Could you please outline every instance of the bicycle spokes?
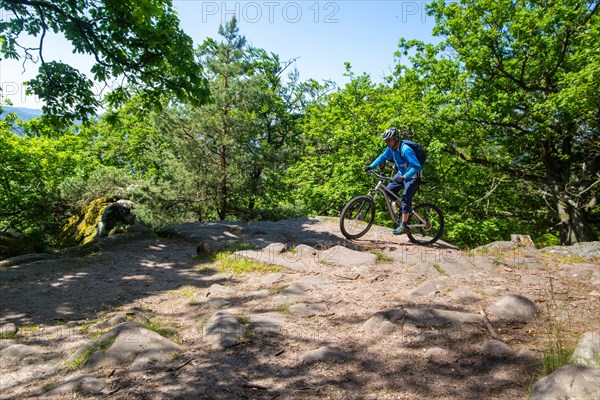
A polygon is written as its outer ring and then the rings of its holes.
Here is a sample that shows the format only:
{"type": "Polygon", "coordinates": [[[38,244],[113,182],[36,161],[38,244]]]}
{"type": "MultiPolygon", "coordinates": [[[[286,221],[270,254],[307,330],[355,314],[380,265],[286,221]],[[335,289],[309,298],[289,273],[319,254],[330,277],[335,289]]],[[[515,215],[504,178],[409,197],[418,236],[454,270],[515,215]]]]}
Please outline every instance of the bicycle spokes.
{"type": "Polygon", "coordinates": [[[437,206],[430,204],[422,204],[415,207],[409,219],[408,225],[409,229],[408,238],[413,242],[419,244],[432,244],[440,238],[443,232],[444,222],[442,212],[437,206]]]}
{"type": "Polygon", "coordinates": [[[370,228],[374,220],[375,213],[373,200],[367,196],[359,196],[359,197],[352,199],[345,207],[341,214],[340,223],[340,228],[345,237],[352,239],[358,238],[364,235],[370,228]]]}

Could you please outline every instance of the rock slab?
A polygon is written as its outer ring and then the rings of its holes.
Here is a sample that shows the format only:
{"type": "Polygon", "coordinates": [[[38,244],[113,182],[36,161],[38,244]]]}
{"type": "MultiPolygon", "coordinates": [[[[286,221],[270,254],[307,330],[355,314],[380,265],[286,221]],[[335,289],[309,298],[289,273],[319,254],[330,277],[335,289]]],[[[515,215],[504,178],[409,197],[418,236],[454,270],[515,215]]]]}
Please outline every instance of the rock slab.
{"type": "Polygon", "coordinates": [[[214,313],[204,326],[203,333],[204,341],[211,345],[214,349],[224,349],[232,346],[238,343],[245,331],[244,327],[240,324],[236,317],[230,313],[225,311],[219,311],[214,313]]]}
{"type": "Polygon", "coordinates": [[[49,392],[48,394],[52,396],[61,395],[74,392],[80,392],[90,394],[102,394],[106,393],[105,384],[103,381],[92,375],[86,374],[81,374],[64,381],[57,387],[49,392]]]}
{"type": "Polygon", "coordinates": [[[84,346],[72,355],[69,361],[74,361],[92,350],[97,349],[83,364],[83,368],[90,369],[106,366],[119,367],[126,367],[132,371],[143,370],[148,364],[166,359],[174,353],[181,351],[179,346],[161,335],[134,322],[126,322],[119,325],[92,342],[84,346]]]}
{"type": "Polygon", "coordinates": [[[529,400],[543,400],[586,399],[600,399],[600,370],[570,364],[562,367],[540,380],[533,386],[529,400]]]}
{"type": "Polygon", "coordinates": [[[376,264],[377,256],[374,254],[367,252],[363,252],[352,250],[342,246],[335,246],[320,253],[319,262],[328,263],[350,267],[366,265],[372,265],[376,264]]]}

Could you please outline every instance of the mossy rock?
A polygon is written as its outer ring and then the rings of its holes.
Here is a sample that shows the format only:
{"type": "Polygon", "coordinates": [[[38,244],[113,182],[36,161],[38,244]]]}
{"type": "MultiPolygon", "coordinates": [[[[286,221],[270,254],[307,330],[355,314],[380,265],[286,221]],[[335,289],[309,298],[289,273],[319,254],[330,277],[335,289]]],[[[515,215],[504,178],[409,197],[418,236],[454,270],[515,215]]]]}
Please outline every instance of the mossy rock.
{"type": "Polygon", "coordinates": [[[58,235],[55,243],[56,247],[62,248],[89,243],[96,235],[98,226],[105,208],[114,201],[114,199],[101,198],[93,200],[89,203],[77,214],[71,217],[58,235]]]}
{"type": "Polygon", "coordinates": [[[37,250],[37,244],[33,238],[18,233],[8,232],[0,232],[0,258],[6,258],[26,254],[35,253],[37,250]]]}

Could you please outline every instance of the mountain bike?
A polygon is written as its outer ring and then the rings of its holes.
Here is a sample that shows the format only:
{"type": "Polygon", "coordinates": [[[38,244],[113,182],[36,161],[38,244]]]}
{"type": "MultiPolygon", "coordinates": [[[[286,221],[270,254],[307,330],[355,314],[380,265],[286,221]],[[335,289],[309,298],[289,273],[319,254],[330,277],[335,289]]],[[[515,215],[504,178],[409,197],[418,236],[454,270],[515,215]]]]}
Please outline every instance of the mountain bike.
{"type": "MultiPolygon", "coordinates": [[[[391,181],[393,177],[388,177],[373,170],[367,172],[378,179],[377,185],[366,195],[355,197],[348,202],[342,211],[340,217],[340,230],[347,239],[356,239],[361,237],[369,231],[375,219],[375,201],[379,193],[383,195],[390,217],[397,226],[400,224],[401,214],[395,212],[392,202],[397,201],[399,205],[402,199],[386,187],[385,182],[391,181]]],[[[430,245],[434,243],[442,236],[444,225],[444,218],[442,212],[436,205],[428,203],[415,205],[407,223],[409,230],[407,234],[409,240],[413,243],[421,245],[430,245]]],[[[421,185],[427,183],[422,181],[421,185]]]]}

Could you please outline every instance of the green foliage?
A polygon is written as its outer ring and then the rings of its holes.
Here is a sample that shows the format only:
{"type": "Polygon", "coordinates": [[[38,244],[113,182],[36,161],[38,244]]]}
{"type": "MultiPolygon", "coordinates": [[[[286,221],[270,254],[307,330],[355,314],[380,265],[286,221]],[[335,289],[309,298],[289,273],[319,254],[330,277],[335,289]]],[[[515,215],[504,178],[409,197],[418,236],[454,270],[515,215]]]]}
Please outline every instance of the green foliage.
{"type": "MultiPolygon", "coordinates": [[[[423,144],[429,155],[423,174],[426,181],[414,201],[438,204],[447,218],[445,239],[460,247],[474,247],[518,233],[531,235],[539,246],[561,243],[595,239],[600,232],[600,210],[597,206],[600,180],[599,104],[600,49],[589,44],[600,42],[598,5],[590,0],[575,4],[567,0],[545,3],[460,0],[448,3],[436,0],[428,8],[437,21],[434,33],[445,38],[438,46],[400,39],[393,73],[376,85],[367,74],[357,75],[346,64],[347,85],[336,89],[330,82],[299,81],[298,70],[282,77],[292,62],[282,62],[277,55],[251,46],[239,32],[235,18],[219,28],[219,39],[208,38],[196,49],[191,49],[191,39],[181,32],[170,1],[108,1],[93,4],[58,1],[27,9],[25,1],[0,1],[0,7],[27,18],[16,18],[0,26],[3,56],[17,58],[33,50],[19,47],[20,34],[42,37],[45,31],[64,32],[77,52],[97,55],[93,72],[97,81],[125,75],[130,86],[112,90],[105,115],[80,127],[55,128],[92,112],[96,104],[87,78],[64,63],[43,63],[39,76],[30,83],[30,89],[46,98],[47,116],[24,124],[9,115],[0,125],[0,228],[48,238],[56,235],[70,214],[77,216],[83,205],[100,198],[127,198],[135,202],[138,220],[155,228],[185,221],[276,219],[311,214],[337,216],[348,200],[373,188],[375,183],[362,169],[386,148],[379,135],[390,126],[411,129],[413,140],[423,144]],[[16,124],[27,132],[23,138],[9,132],[16,124]],[[91,29],[74,29],[82,23],[91,29]],[[210,101],[201,103],[210,90],[210,101]]],[[[377,203],[376,224],[393,227],[381,198],[377,203]]]]}
{"type": "Polygon", "coordinates": [[[552,246],[560,245],[560,239],[555,235],[549,233],[545,233],[534,239],[534,242],[537,248],[542,248],[552,246]]]}
{"type": "MultiPolygon", "coordinates": [[[[350,73],[351,81],[344,89],[340,89],[326,97],[326,104],[316,103],[307,109],[307,114],[302,124],[303,140],[301,159],[287,170],[286,180],[295,193],[297,198],[301,199],[308,211],[316,214],[337,215],[349,199],[359,194],[364,194],[368,189],[370,182],[367,175],[363,173],[364,166],[368,164],[384,149],[384,145],[378,137],[384,128],[389,124],[387,116],[381,109],[385,107],[385,98],[382,90],[378,89],[368,76],[364,75],[357,77],[350,73]]],[[[325,86],[320,90],[328,90],[325,86]]]]}
{"type": "Polygon", "coordinates": [[[539,204],[546,199],[551,207],[543,206],[552,216],[554,223],[559,223],[562,244],[597,238],[590,228],[590,214],[597,201],[597,192],[594,188],[600,181],[600,143],[593,138],[598,136],[598,111],[599,86],[593,84],[598,80],[590,74],[598,68],[600,49],[589,44],[600,41],[598,5],[595,1],[578,2],[576,8],[571,0],[554,1],[550,3],[478,1],[466,0],[447,4],[441,0],[430,3],[430,12],[438,21],[434,32],[447,40],[437,48],[421,48],[413,43],[419,53],[415,60],[416,68],[431,96],[437,97],[441,116],[451,126],[452,140],[447,141],[449,151],[467,162],[481,165],[500,175],[531,183],[539,204]]]}
{"type": "Polygon", "coordinates": [[[30,136],[19,137],[10,131],[10,125],[4,122],[0,122],[0,178],[0,230],[14,230],[47,241],[50,235],[62,222],[60,211],[63,207],[58,195],[58,188],[63,179],[75,173],[84,163],[81,138],[72,134],[65,134],[56,139],[30,136]]]}
{"type": "Polygon", "coordinates": [[[208,38],[198,49],[198,55],[206,67],[205,71],[211,92],[211,102],[198,107],[179,105],[168,108],[155,119],[156,135],[150,139],[152,157],[161,168],[160,178],[152,182],[164,194],[163,205],[170,200],[177,208],[176,214],[197,220],[236,218],[252,219],[293,212],[294,208],[285,204],[278,213],[275,207],[285,198],[280,176],[294,156],[291,146],[296,135],[295,118],[288,111],[291,106],[284,94],[294,89],[282,85],[279,77],[286,67],[282,66],[277,56],[247,45],[245,38],[239,34],[235,18],[220,28],[221,42],[208,38]]]}
{"type": "MultiPolygon", "coordinates": [[[[76,119],[87,120],[98,104],[92,89],[92,80],[63,62],[45,62],[43,57],[44,39],[47,33],[62,33],[71,44],[75,53],[92,55],[96,61],[91,70],[94,80],[107,83],[115,78],[126,77],[128,83],[142,92],[145,104],[160,105],[160,101],[167,93],[181,100],[198,104],[206,98],[206,83],[202,75],[202,68],[195,58],[191,38],[182,31],[175,11],[170,0],[107,0],[99,2],[60,0],[32,2],[24,0],[0,0],[0,9],[10,17],[0,25],[1,53],[4,58],[32,60],[39,56],[41,64],[37,77],[29,82],[28,90],[45,100],[44,111],[51,122],[68,123],[76,119]],[[25,35],[40,38],[35,47],[26,47],[25,35]]],[[[112,104],[118,104],[128,97],[128,91],[116,88],[107,99],[112,104]]]]}
{"type": "Polygon", "coordinates": [[[59,186],[61,197],[69,202],[74,206],[83,206],[93,199],[102,198],[113,198],[118,199],[131,197],[131,186],[134,182],[133,177],[125,171],[113,167],[99,166],[88,174],[80,174],[65,178],[59,186]]]}

